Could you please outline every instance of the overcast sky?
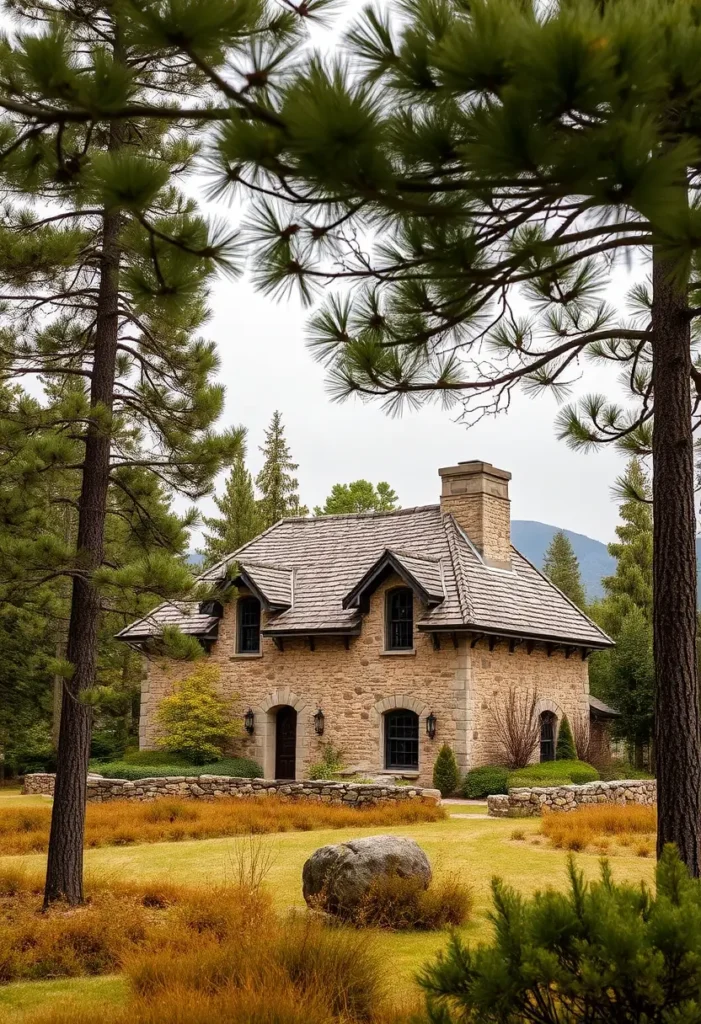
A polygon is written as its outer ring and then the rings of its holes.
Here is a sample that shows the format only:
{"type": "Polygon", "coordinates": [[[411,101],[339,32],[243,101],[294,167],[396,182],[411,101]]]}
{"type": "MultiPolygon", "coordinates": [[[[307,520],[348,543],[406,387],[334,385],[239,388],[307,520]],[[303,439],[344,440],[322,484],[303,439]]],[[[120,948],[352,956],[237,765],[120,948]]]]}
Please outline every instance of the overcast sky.
{"type": "MultiPolygon", "coordinates": [[[[226,424],[242,423],[249,429],[249,466],[254,474],[260,469],[263,432],[275,408],[281,411],[293,457],[299,464],[300,497],[310,508],[323,502],[334,482],[347,482],[362,477],[373,481],[386,480],[396,489],[403,507],[437,502],[440,493],[438,468],[471,459],[485,460],[511,472],[512,518],[538,520],[607,541],[612,540],[618,512],[610,490],[624,463],[611,449],[587,454],[576,453],[555,438],[553,422],[558,409],[554,398],[544,394],[533,400],[519,395],[508,413],[468,428],[454,421],[455,414],[433,407],[395,419],[384,415],[379,407],[350,401],[340,406],[329,401],[324,388],[324,371],[305,350],[305,323],[309,313],[295,300],[278,303],[257,293],[246,280],[235,283],[220,281],[213,292],[213,318],[206,333],[218,343],[222,364],[221,379],[227,386],[226,424]]],[[[578,393],[615,388],[615,378],[587,365],[578,393]]],[[[622,299],[627,283],[621,273],[612,281],[611,300],[622,299]]],[[[316,35],[316,43],[330,50],[338,31],[316,35]]],[[[208,514],[213,506],[207,499],[200,506],[208,514]]],[[[349,2],[349,11],[360,6],[349,2]]]]}

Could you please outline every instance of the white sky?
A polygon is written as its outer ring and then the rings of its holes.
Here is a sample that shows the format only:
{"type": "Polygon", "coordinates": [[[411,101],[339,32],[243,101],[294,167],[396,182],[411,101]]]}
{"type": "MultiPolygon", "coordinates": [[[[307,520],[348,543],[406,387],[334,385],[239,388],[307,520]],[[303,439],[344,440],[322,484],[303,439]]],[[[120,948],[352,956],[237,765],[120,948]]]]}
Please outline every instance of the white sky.
{"type": "MultiPolygon", "coordinates": [[[[322,503],[334,483],[357,479],[386,480],[396,489],[403,507],[437,502],[440,492],[437,468],[470,459],[482,459],[511,472],[512,518],[537,520],[583,533],[606,542],[612,539],[618,509],[610,490],[624,463],[610,448],[587,454],[574,452],[555,438],[554,423],[557,407],[554,397],[543,395],[534,400],[518,395],[509,412],[468,428],[453,421],[458,412],[445,412],[435,405],[397,419],[386,416],[378,406],[351,401],[339,406],[330,401],[324,391],[324,369],[314,362],[304,346],[305,323],[309,314],[296,299],[278,303],[255,292],[248,281],[219,281],[212,296],[213,317],[205,334],[217,341],[222,362],[221,379],[228,389],[224,424],[242,423],[249,429],[249,467],[255,475],[260,467],[263,433],[275,409],[281,410],[292,455],[299,465],[300,498],[310,507],[322,503]]],[[[577,393],[615,389],[615,377],[587,364],[577,393]]],[[[315,33],[315,44],[328,51],[338,35],[339,22],[334,33],[315,33]]],[[[623,297],[628,283],[617,273],[610,294],[612,302],[623,297]]],[[[346,21],[361,5],[349,0],[346,21]]],[[[200,507],[207,514],[214,508],[210,499],[203,500],[200,507]]],[[[199,535],[193,535],[193,547],[199,545],[199,535]]]]}

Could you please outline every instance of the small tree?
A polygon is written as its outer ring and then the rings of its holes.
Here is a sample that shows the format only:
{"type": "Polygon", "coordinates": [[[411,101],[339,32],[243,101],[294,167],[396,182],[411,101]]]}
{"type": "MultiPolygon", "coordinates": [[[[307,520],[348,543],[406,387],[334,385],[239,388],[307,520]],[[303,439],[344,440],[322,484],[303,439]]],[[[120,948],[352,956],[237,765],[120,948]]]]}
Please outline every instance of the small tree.
{"type": "Polygon", "coordinates": [[[235,461],[226,481],[223,494],[213,498],[220,516],[203,517],[208,531],[204,536],[204,553],[206,566],[212,565],[229,554],[237,550],[262,531],[260,508],[255,498],[252,477],[245,464],[245,453],[243,450],[235,461]]]}
{"type": "Polygon", "coordinates": [[[559,530],[554,535],[544,557],[543,570],[550,580],[574,603],[580,608],[584,608],[586,604],[586,598],[584,588],[582,584],[579,563],[571,542],[563,531],[559,530]]]}
{"type": "Polygon", "coordinates": [[[566,715],[563,715],[558,732],[556,748],[556,760],[575,760],[577,757],[577,753],[572,732],[569,721],[566,715]]]}
{"type": "Polygon", "coordinates": [[[220,759],[226,741],[237,735],[238,729],[230,710],[230,702],[221,698],[215,688],[219,678],[219,669],[208,665],[202,665],[186,678],[175,685],[173,693],[162,700],[158,710],[157,719],[163,733],[158,742],[164,749],[187,756],[196,764],[220,759]]]}
{"type": "Polygon", "coordinates": [[[460,782],[460,774],[454,752],[448,744],[444,744],[441,748],[434,764],[433,773],[433,786],[440,791],[442,797],[450,797],[457,789],[460,782]]]}
{"type": "Polygon", "coordinates": [[[491,716],[501,757],[508,768],[515,769],[526,767],[538,745],[540,737],[540,725],[537,709],[538,696],[536,691],[521,693],[511,687],[503,704],[492,709],[491,716]]]}
{"type": "Polygon", "coordinates": [[[590,733],[589,720],[587,715],[580,713],[573,719],[572,728],[572,732],[577,759],[581,761],[589,762],[590,758],[590,733]]]}
{"type": "Polygon", "coordinates": [[[323,515],[358,513],[370,511],[384,512],[393,511],[399,507],[397,494],[387,482],[381,481],[375,486],[367,480],[360,479],[347,484],[335,484],[323,507],[319,506],[315,507],[314,514],[318,516],[323,515]]]}
{"type": "Polygon", "coordinates": [[[259,504],[262,530],[269,527],[285,516],[306,516],[309,510],[300,504],[300,498],[297,492],[298,482],[293,475],[299,465],[293,462],[285,436],[280,411],[275,411],[265,437],[265,443],[261,450],[264,456],[264,464],[256,479],[256,483],[262,494],[259,504]]]}
{"type": "Polygon", "coordinates": [[[701,894],[698,883],[691,880],[674,847],[667,845],[657,868],[657,896],[644,886],[614,883],[607,862],[602,863],[600,882],[587,883],[570,859],[568,892],[546,890],[526,899],[497,879],[492,883],[494,936],[490,943],[468,949],[455,934],[446,951],[424,970],[419,981],[427,995],[428,1019],[438,1024],[479,1021],[483,1024],[568,1024],[679,1021],[689,1023],[698,1019],[698,994],[701,987],[701,894]]]}

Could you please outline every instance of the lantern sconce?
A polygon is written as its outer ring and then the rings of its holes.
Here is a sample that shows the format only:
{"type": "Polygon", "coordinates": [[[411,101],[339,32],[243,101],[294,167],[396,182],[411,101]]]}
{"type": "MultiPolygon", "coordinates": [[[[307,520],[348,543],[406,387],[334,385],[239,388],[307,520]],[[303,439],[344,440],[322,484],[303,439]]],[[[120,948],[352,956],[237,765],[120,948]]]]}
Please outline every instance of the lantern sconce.
{"type": "Polygon", "coordinates": [[[244,726],[246,731],[249,735],[253,735],[255,724],[255,716],[253,711],[250,706],[244,717],[244,726]]]}
{"type": "Polygon", "coordinates": [[[435,737],[436,733],[436,725],[437,721],[436,717],[432,711],[428,716],[426,720],[426,731],[428,736],[432,741],[435,737]]]}
{"type": "Polygon", "coordinates": [[[325,717],[323,712],[320,707],[314,715],[314,723],[315,731],[318,736],[322,736],[324,732],[325,722],[325,717]]]}

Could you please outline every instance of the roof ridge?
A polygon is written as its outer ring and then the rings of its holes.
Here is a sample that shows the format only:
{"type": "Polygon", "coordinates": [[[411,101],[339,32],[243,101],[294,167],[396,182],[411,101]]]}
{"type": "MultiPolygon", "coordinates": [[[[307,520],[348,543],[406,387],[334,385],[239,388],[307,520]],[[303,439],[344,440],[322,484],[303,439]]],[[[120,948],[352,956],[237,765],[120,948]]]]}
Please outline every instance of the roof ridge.
{"type": "Polygon", "coordinates": [[[436,564],[441,564],[441,556],[424,555],[417,552],[413,552],[392,547],[384,549],[404,558],[410,558],[430,562],[436,564]]]}
{"type": "Polygon", "coordinates": [[[452,563],[459,605],[465,624],[469,623],[472,617],[473,610],[469,587],[465,574],[460,553],[457,548],[457,523],[451,513],[444,513],[442,517],[450,558],[452,563]]]}
{"type": "Polygon", "coordinates": [[[398,516],[439,509],[439,503],[430,505],[416,506],[388,511],[371,511],[351,513],[344,513],[312,516],[282,517],[275,525],[288,522],[313,523],[342,519],[379,518],[398,516]]]}
{"type": "Polygon", "coordinates": [[[241,565],[278,571],[291,573],[293,570],[290,566],[283,565],[238,558],[235,560],[241,565]]]}

